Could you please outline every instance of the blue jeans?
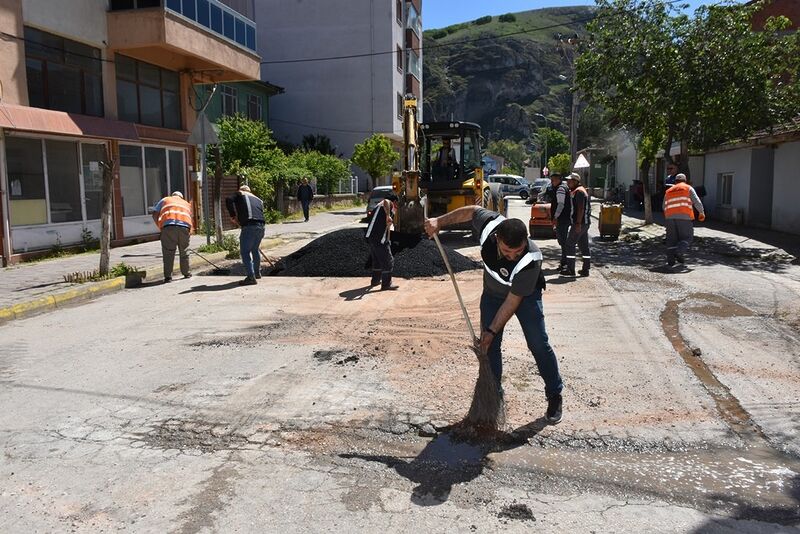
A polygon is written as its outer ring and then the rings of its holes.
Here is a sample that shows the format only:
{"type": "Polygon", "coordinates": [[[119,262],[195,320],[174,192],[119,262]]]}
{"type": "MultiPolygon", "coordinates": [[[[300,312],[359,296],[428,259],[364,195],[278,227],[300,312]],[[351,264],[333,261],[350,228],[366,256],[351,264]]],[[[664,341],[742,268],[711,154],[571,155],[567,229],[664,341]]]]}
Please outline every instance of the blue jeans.
{"type": "MultiPolygon", "coordinates": [[[[548,398],[561,393],[563,385],[559,372],[557,359],[549,342],[546,331],[540,289],[532,295],[524,298],[515,314],[522,328],[529,349],[533,354],[538,370],[545,383],[545,393],[548,398]]],[[[481,324],[484,330],[490,325],[505,299],[484,291],[480,300],[481,324]]],[[[497,333],[489,349],[488,356],[492,371],[500,388],[502,375],[502,354],[501,347],[503,335],[503,329],[497,333]]]]}
{"type": "Polygon", "coordinates": [[[265,232],[265,228],[263,224],[250,224],[242,227],[240,233],[240,252],[246,275],[249,277],[254,277],[256,273],[260,273],[260,253],[259,248],[265,232]]]}

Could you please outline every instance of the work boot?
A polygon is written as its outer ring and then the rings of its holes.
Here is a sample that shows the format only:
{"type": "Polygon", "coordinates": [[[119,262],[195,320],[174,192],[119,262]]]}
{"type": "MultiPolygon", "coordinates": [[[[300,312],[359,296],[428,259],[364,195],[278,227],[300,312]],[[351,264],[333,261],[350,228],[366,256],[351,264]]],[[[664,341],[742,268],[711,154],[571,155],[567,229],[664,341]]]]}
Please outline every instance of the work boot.
{"type": "Polygon", "coordinates": [[[256,285],[257,283],[256,279],[254,277],[248,276],[247,277],[239,282],[240,287],[241,286],[256,285]]]}
{"type": "Polygon", "coordinates": [[[262,277],[260,270],[255,273],[255,279],[261,279],[262,277]]]}
{"type": "Polygon", "coordinates": [[[590,264],[589,260],[583,260],[583,264],[581,270],[578,272],[579,276],[584,277],[588,277],[589,275],[589,270],[590,264]]]}
{"type": "Polygon", "coordinates": [[[190,273],[183,275],[184,280],[185,279],[188,279],[192,277],[192,273],[190,273]]]}
{"type": "Polygon", "coordinates": [[[676,253],[675,255],[675,259],[676,259],[678,263],[683,264],[685,263],[684,256],[681,254],[676,253]]]}
{"type": "Polygon", "coordinates": [[[381,279],[381,291],[392,290],[396,290],[400,287],[392,284],[392,273],[383,273],[381,279]]]}
{"type": "Polygon", "coordinates": [[[548,398],[548,406],[545,414],[547,421],[551,424],[558,424],[562,419],[562,409],[563,403],[561,394],[557,394],[548,398]]]}
{"type": "Polygon", "coordinates": [[[563,276],[576,276],[575,267],[575,259],[567,260],[567,264],[561,270],[559,274],[563,276]]]}
{"type": "Polygon", "coordinates": [[[164,279],[164,283],[170,283],[172,281],[172,277],[170,276],[165,276],[164,279]]]}
{"type": "Polygon", "coordinates": [[[374,287],[380,285],[381,283],[381,275],[380,271],[373,271],[373,273],[370,284],[370,287],[374,287]]]}

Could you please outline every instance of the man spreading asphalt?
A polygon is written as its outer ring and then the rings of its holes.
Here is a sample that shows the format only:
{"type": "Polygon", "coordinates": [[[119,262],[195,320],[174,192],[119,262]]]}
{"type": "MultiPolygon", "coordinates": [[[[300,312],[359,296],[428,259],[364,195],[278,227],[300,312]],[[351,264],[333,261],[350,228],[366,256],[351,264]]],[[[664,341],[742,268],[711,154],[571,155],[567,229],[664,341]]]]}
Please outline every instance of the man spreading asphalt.
{"type": "Polygon", "coordinates": [[[399,286],[392,284],[392,276],[394,261],[391,250],[390,234],[393,221],[394,204],[398,199],[396,194],[390,193],[376,206],[367,228],[365,238],[369,243],[372,262],[372,276],[370,286],[374,287],[380,284],[382,291],[391,290],[397,290],[399,286]]]}
{"type": "Polygon", "coordinates": [[[581,276],[589,276],[590,260],[590,254],[588,232],[591,219],[591,210],[589,194],[581,184],[581,176],[576,173],[571,173],[567,179],[567,184],[570,190],[571,208],[571,225],[567,239],[566,250],[566,256],[567,264],[560,274],[566,276],[576,276],[575,268],[576,260],[576,245],[580,251],[582,259],[582,268],[577,274],[581,276]]]}
{"type": "Polygon", "coordinates": [[[168,283],[172,281],[175,251],[179,248],[180,266],[181,272],[185,278],[191,277],[189,263],[188,250],[192,225],[192,206],[184,200],[183,195],[180,191],[174,191],[171,196],[163,198],[154,206],[152,216],[160,231],[160,238],[162,250],[164,282],[168,283]]]}
{"type": "Polygon", "coordinates": [[[226,199],[226,206],[232,222],[241,228],[240,235],[240,252],[246,275],[246,279],[240,280],[239,285],[257,285],[256,279],[261,278],[260,269],[260,245],[265,233],[265,225],[263,201],[251,192],[249,186],[243,184],[235,195],[226,199]]]}
{"type": "Polygon", "coordinates": [[[567,266],[566,247],[567,239],[570,227],[571,217],[571,209],[572,205],[569,187],[563,182],[561,173],[553,173],[550,177],[552,190],[551,207],[551,217],[556,235],[557,241],[561,249],[561,257],[558,269],[562,270],[567,266]]]}
{"type": "Polygon", "coordinates": [[[542,254],[536,245],[530,240],[524,223],[516,219],[507,219],[499,214],[477,206],[466,206],[439,217],[425,220],[425,231],[431,237],[441,229],[470,221],[475,232],[480,236],[481,254],[484,264],[483,291],[480,304],[481,318],[480,352],[487,356],[499,390],[502,396],[502,356],[501,347],[504,328],[512,315],[516,315],[521,326],[529,349],[533,355],[545,385],[545,393],[548,403],[545,416],[552,425],[562,420],[562,395],[563,385],[556,356],[549,342],[545,327],[542,303],[542,292],[545,287],[545,280],[541,270],[542,254]]]}
{"type": "Polygon", "coordinates": [[[674,266],[676,259],[679,264],[684,264],[685,260],[684,255],[688,249],[693,239],[693,231],[694,209],[698,210],[698,220],[702,222],[705,218],[704,207],[694,188],[687,183],[687,177],[683,174],[678,174],[675,178],[675,184],[666,190],[663,203],[663,210],[665,219],[667,254],[667,262],[670,267],[674,266]]]}

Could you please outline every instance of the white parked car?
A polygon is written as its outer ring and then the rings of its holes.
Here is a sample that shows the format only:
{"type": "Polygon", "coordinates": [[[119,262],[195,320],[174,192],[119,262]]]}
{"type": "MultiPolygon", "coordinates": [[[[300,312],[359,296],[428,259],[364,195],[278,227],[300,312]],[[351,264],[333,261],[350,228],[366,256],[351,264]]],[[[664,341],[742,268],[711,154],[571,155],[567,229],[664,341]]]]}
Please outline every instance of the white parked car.
{"type": "Polygon", "coordinates": [[[530,184],[526,179],[518,175],[504,174],[493,174],[486,178],[487,182],[498,184],[498,189],[501,195],[504,197],[512,195],[525,199],[529,196],[529,192],[530,184]]]}

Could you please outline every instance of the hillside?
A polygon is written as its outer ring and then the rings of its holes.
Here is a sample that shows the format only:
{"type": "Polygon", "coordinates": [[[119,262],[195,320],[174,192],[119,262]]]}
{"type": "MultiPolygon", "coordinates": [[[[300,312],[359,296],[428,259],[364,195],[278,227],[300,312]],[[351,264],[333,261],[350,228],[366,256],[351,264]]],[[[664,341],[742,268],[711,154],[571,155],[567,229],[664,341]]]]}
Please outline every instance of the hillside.
{"type": "Polygon", "coordinates": [[[593,12],[593,7],[574,7],[540,9],[513,14],[514,21],[502,23],[496,15],[489,23],[478,24],[471,22],[425,31],[423,68],[424,86],[424,120],[445,120],[451,117],[479,123],[487,139],[512,139],[516,141],[527,141],[535,127],[544,125],[542,119],[533,115],[539,112],[547,116],[549,125],[567,133],[570,105],[569,82],[572,76],[568,60],[554,38],[556,33],[584,35],[586,25],[593,12]],[[560,79],[559,75],[566,76],[567,80],[560,79]]]}

